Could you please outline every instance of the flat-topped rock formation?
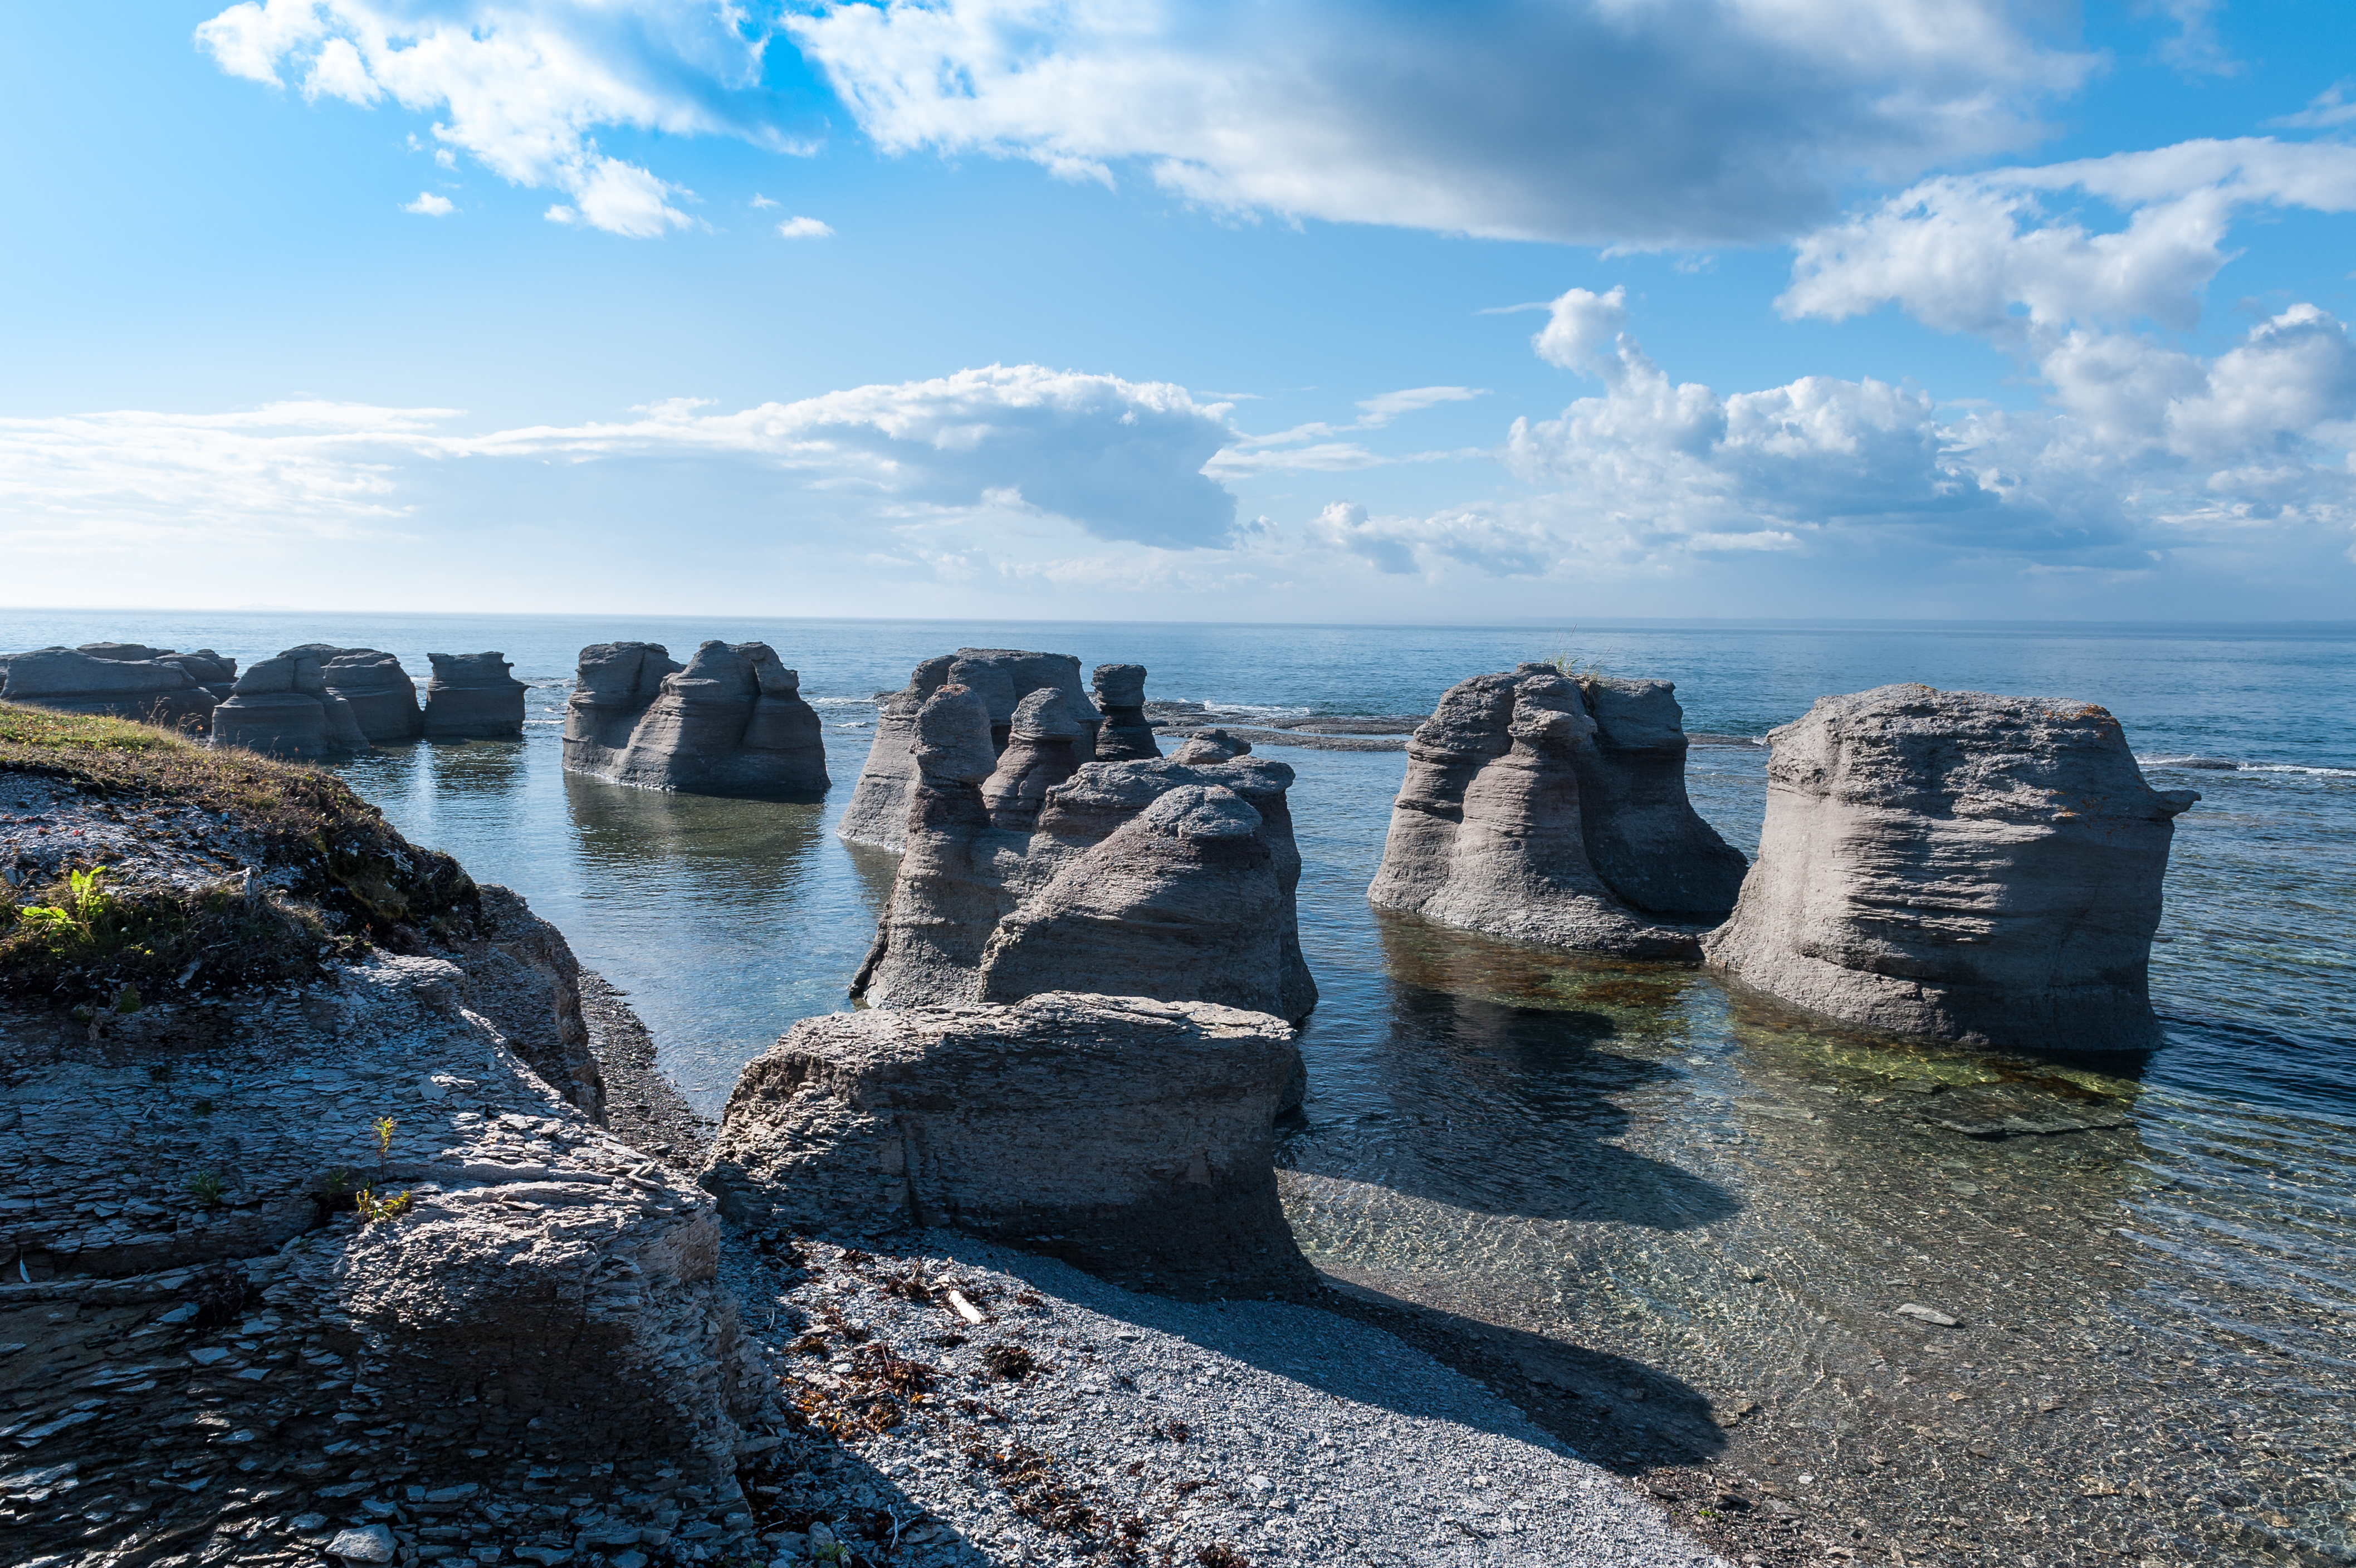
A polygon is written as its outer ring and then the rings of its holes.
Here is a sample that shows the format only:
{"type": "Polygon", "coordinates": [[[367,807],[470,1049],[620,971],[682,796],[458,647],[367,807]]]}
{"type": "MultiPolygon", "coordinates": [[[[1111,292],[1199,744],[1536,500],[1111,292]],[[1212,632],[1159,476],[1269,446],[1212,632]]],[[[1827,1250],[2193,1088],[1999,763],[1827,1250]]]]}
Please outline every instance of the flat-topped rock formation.
{"type": "Polygon", "coordinates": [[[1697,932],[1678,923],[1711,919],[1709,908],[1694,908],[1741,858],[1693,812],[1683,791],[1681,717],[1665,682],[1580,682],[1545,664],[1525,664],[1511,672],[1478,676],[1451,687],[1408,744],[1409,768],[1395,806],[1383,861],[1368,894],[1371,902],[1445,924],[1537,944],[1656,959],[1689,958],[1698,953],[1697,932]]]}
{"type": "Polygon", "coordinates": [[[237,676],[236,660],[222,657],[209,648],[186,653],[136,643],[116,642],[97,642],[77,645],[76,651],[109,660],[127,662],[155,662],[177,666],[219,700],[226,700],[237,676]]]}
{"type": "Polygon", "coordinates": [[[1081,986],[1174,1001],[1205,1000],[1299,1021],[1314,1007],[1317,991],[1300,950],[1296,895],[1301,867],[1286,799],[1291,769],[1209,746],[1201,758],[1080,763],[1066,775],[1061,692],[1033,693],[1004,753],[993,757],[987,704],[967,687],[939,688],[917,713],[911,755],[919,768],[891,900],[851,993],[877,1008],[1001,1000],[1081,986]]]}
{"type": "MultiPolygon", "coordinates": [[[[138,659],[102,656],[80,650],[53,647],[8,655],[0,680],[0,700],[72,713],[102,714],[203,732],[219,700],[189,670],[192,663],[208,673],[225,662],[207,652],[200,660],[176,656],[138,659]]],[[[116,650],[168,655],[170,651],[112,644],[96,646],[116,650]]]]}
{"type": "Polygon", "coordinates": [[[427,739],[510,738],[520,735],[525,715],[525,684],[510,676],[511,666],[501,652],[491,651],[474,654],[428,654],[433,671],[426,689],[422,734],[427,739]]]}
{"type": "Polygon", "coordinates": [[[295,650],[253,663],[237,681],[230,698],[213,711],[213,737],[216,745],[238,746],[279,759],[308,761],[368,750],[370,744],[350,704],[326,686],[320,660],[308,651],[295,650]]]}
{"type": "Polygon", "coordinates": [[[1104,723],[1098,735],[1096,759],[1108,761],[1151,759],[1162,756],[1152,724],[1146,718],[1144,688],[1148,671],[1144,666],[1130,663],[1101,664],[1093,671],[1092,688],[1095,703],[1103,714],[1104,723]]]}
{"type": "Polygon", "coordinates": [[[423,719],[415,682],[393,654],[372,649],[344,648],[327,644],[309,644],[286,650],[286,656],[307,656],[317,660],[326,689],[345,700],[350,706],[363,734],[371,743],[396,744],[414,741],[423,735],[423,719]]]}
{"type": "Polygon", "coordinates": [[[635,788],[789,800],[819,800],[829,788],[821,722],[799,694],[798,677],[766,643],[729,644],[712,639],[701,644],[685,668],[671,660],[662,645],[636,642],[593,645],[581,650],[576,688],[568,704],[563,746],[565,769],[635,788]]]}
{"type": "Polygon", "coordinates": [[[1115,1280],[1168,1293],[1243,1295],[1305,1291],[1316,1278],[1296,1248],[1277,1200],[1271,1122],[1299,1061],[1292,1030],[1272,1016],[1204,1004],[1055,992],[1009,1004],[887,1009],[804,1019],[743,1073],[732,1095],[701,1179],[729,1217],[748,1226],[801,1231],[943,1226],[1047,1252],[1115,1280]]]}
{"type": "Polygon", "coordinates": [[[1079,761],[1093,760],[1103,719],[1080,686],[1076,657],[1029,651],[968,648],[919,663],[905,689],[883,698],[875,736],[837,833],[843,839],[896,851],[903,848],[910,804],[919,774],[913,757],[916,716],[927,701],[946,685],[958,684],[973,693],[984,706],[992,752],[1005,748],[1012,736],[1016,713],[1024,698],[1040,690],[1054,690],[1063,698],[1062,714],[1075,726],[1074,751],[1079,761]]]}
{"type": "Polygon", "coordinates": [[[1710,964],[1743,983],[1824,1015],[1883,1029],[2000,1048],[2140,1051],[2161,1041],[2148,996],[2147,968],[2175,818],[2200,797],[2193,791],[2155,791],[2144,779],[2115,718],[2092,704],[1896,685],[1819,700],[1803,718],[1774,730],[1762,848],[1732,918],[1704,942],[1710,964]]]}

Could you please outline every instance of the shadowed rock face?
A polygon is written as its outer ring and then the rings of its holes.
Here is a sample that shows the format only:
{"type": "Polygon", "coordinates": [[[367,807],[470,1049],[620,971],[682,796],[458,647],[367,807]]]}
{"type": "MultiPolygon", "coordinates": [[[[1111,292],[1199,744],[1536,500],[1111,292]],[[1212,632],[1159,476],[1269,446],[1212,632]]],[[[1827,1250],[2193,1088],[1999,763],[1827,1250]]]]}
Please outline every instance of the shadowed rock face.
{"type": "Polygon", "coordinates": [[[419,739],[424,725],[415,683],[392,654],[371,649],[349,649],[323,644],[311,644],[286,650],[286,656],[307,656],[317,660],[326,688],[349,704],[363,734],[371,742],[399,744],[419,739]]]}
{"type": "MultiPolygon", "coordinates": [[[[1409,768],[1395,807],[1382,865],[1367,895],[1372,902],[1444,924],[1544,945],[1665,959],[1696,956],[1696,935],[1648,918],[1607,878],[1590,854],[1590,838],[1600,836],[1616,854],[1622,836],[1590,828],[1582,784],[1589,776],[1619,787],[1622,765],[1598,752],[1598,726],[1580,684],[1546,665],[1526,664],[1510,673],[1480,675],[1451,688],[1408,745],[1409,768]]],[[[1727,848],[1703,825],[1657,854],[1727,848]]],[[[1642,866],[1642,849],[1613,863],[1642,866]]],[[[1674,753],[1681,767],[1682,734],[1674,753]]]]}
{"type": "Polygon", "coordinates": [[[1711,965],[1745,983],[1815,1011],[1870,1026],[2001,1048],[2141,1050],[2160,1043],[2147,989],[2149,944],[2158,921],[2173,818],[2200,798],[2194,791],[2154,791],[2143,778],[2116,720],[2100,706],[1900,685],[1819,700],[1804,718],[1774,730],[1762,848],[1731,919],[1704,942],[1711,965]]]}
{"type": "MultiPolygon", "coordinates": [[[[202,730],[218,701],[176,660],[134,660],[96,656],[83,650],[52,647],[7,656],[0,686],[0,700],[72,713],[100,714],[202,730]]],[[[152,652],[134,645],[95,645],[152,652]]]]}
{"type": "Polygon", "coordinates": [[[1107,761],[1150,759],[1161,756],[1157,738],[1143,712],[1146,668],[1140,664],[1101,664],[1093,671],[1094,701],[1105,718],[1098,736],[1096,759],[1107,761]]]}
{"type": "Polygon", "coordinates": [[[947,684],[958,684],[972,693],[982,703],[993,752],[1009,746],[1022,701],[1036,691],[1054,690],[1063,698],[1062,714],[1075,726],[1074,753],[1079,762],[1094,759],[1101,718],[1079,685],[1077,660],[1071,656],[1004,650],[961,649],[954,655],[931,659],[917,666],[907,687],[884,700],[873,742],[837,833],[846,839],[894,850],[903,849],[910,800],[918,775],[911,754],[916,716],[926,702],[947,684]]]}
{"type": "Polygon", "coordinates": [[[292,760],[311,760],[370,749],[370,744],[350,704],[326,686],[320,660],[308,651],[298,650],[253,663],[238,680],[229,699],[214,710],[213,736],[216,745],[235,746],[264,755],[292,760]]]}
{"type": "Polygon", "coordinates": [[[1274,1183],[1272,1118],[1299,1059],[1292,1031],[1272,1016],[1203,1004],[1055,993],[1010,1004],[871,1011],[804,1019],[739,1077],[701,1180],[729,1216],[747,1225],[803,1230],[907,1224],[944,1226],[1052,1253],[1121,1283],[1183,1294],[1292,1293],[1314,1283],[1280,1213],[1274,1183]]]}
{"type": "Polygon", "coordinates": [[[525,684],[510,676],[510,665],[502,653],[492,651],[474,654],[428,654],[433,671],[426,692],[423,733],[425,738],[497,738],[520,736],[525,713],[525,684]]]}
{"type": "Polygon", "coordinates": [[[155,662],[177,666],[220,701],[227,699],[236,678],[236,660],[221,657],[208,648],[187,653],[134,643],[100,642],[78,645],[75,650],[99,659],[127,662],[155,662]]]}
{"type": "Polygon", "coordinates": [[[1745,858],[1692,809],[1686,790],[1685,760],[1688,746],[1672,682],[1587,676],[1579,682],[1583,703],[1596,725],[1591,746],[1573,749],[1583,838],[1590,863],[1619,898],[1633,909],[1667,920],[1715,926],[1731,913],[1748,865],[1745,858]]]}
{"type": "Polygon", "coordinates": [[[1079,765],[1080,728],[1067,716],[1062,693],[1044,687],[1025,696],[1016,709],[1008,741],[980,790],[992,823],[1007,829],[1034,824],[1047,790],[1072,776],[1079,765]]]}
{"type": "MultiPolygon", "coordinates": [[[[1044,721],[1038,739],[991,758],[987,705],[969,688],[948,686],[919,710],[914,755],[921,769],[891,902],[851,993],[875,1006],[928,1005],[1082,988],[1176,1001],[1210,1000],[1300,1020],[1314,1007],[1318,993],[1300,950],[1295,897],[1301,867],[1285,798],[1294,775],[1284,765],[1243,758],[1189,766],[1175,759],[1084,764],[1040,791],[1024,786],[1057,768],[1044,721]]],[[[1062,695],[1044,692],[1032,713],[1051,721],[1062,695]]]]}
{"type": "Polygon", "coordinates": [[[595,644],[581,651],[576,689],[568,704],[563,756],[565,768],[627,786],[681,792],[796,800],[820,800],[829,786],[820,722],[798,693],[798,678],[766,643],[727,644],[715,640],[703,642],[684,670],[672,661],[661,645],[640,643],[595,644]]]}

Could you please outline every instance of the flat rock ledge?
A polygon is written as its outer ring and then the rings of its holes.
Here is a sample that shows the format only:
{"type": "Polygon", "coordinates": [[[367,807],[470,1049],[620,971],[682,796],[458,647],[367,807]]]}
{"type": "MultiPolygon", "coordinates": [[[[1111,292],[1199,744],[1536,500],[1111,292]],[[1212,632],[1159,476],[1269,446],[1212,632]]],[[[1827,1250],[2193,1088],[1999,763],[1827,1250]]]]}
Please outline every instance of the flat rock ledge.
{"type": "Polygon", "coordinates": [[[941,1226],[1060,1256],[1103,1275],[1177,1293],[1298,1293],[1314,1281],[1280,1210],[1274,1172],[1273,1119],[1300,1064],[1293,1031],[1276,1017],[1205,1004],[1055,993],[1010,1004],[880,1009],[804,1019],[744,1072],[733,1092],[701,1180],[731,1219],[756,1230],[894,1225],[941,1226]]]}

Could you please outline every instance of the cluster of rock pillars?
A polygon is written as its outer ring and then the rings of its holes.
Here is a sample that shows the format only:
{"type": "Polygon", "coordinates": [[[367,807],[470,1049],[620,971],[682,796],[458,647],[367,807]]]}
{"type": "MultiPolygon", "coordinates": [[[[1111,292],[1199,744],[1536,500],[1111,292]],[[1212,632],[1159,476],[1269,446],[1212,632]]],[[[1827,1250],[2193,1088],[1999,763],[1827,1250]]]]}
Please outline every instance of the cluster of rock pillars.
{"type": "MultiPolygon", "coordinates": [[[[859,1010],[801,1021],[740,1077],[701,1176],[720,1210],[757,1235],[940,1225],[1052,1253],[1123,1282],[1186,1294],[1293,1294],[1313,1285],[1276,1201],[1273,1122],[1304,1089],[1295,1031],[1318,1001],[1299,940],[1290,769],[1221,730],[1196,731],[1168,755],[1143,710],[1146,671],[1039,652],[972,649],[925,661],[888,697],[840,832],[900,855],[887,909],[851,989],[859,1010]]],[[[1749,865],[1688,804],[1681,712],[1669,682],[1580,675],[1527,663],[1452,686],[1414,736],[1371,901],[1391,911],[1528,944],[1710,965],[1732,981],[1848,1023],[1998,1048],[2144,1050],[2158,1043],[2146,976],[2174,818],[2198,797],[2147,786],[2113,715],[2094,705],[1895,685],[1827,699],[1773,732],[1760,859],[1749,865]]],[[[402,1246],[427,1262],[552,1221],[466,1193],[512,1165],[541,1203],[626,1208],[590,1294],[596,1335],[621,1368],[668,1369],[653,1408],[595,1440],[624,1450],[672,1444],[726,1510],[726,1469],[778,1417],[712,1283],[712,1241],[679,1192],[599,1132],[595,1097],[541,1083],[461,995],[473,981],[427,959],[383,957],[327,1002],[282,1010],[284,1071],[358,1073],[356,1040],[382,1040],[385,1069],[480,1106],[437,1145],[400,1151],[416,1179],[444,1179],[446,1236],[420,1222],[402,1246]]],[[[501,655],[435,656],[424,703],[391,654],[306,645],[238,672],[220,657],[109,644],[10,656],[0,700],[154,718],[284,757],[313,758],[377,742],[519,733],[524,692],[501,655]]],[[[659,645],[622,641],[584,649],[562,739],[567,769],[638,788],[814,800],[829,788],[819,720],[770,647],[705,642],[682,667],[659,645]]],[[[456,1337],[502,1361],[504,1414],[578,1401],[577,1370],[509,1349],[539,1335],[500,1326],[513,1283],[453,1265],[435,1299],[456,1337]]],[[[321,1310],[359,1326],[337,1344],[357,1366],[390,1357],[367,1325],[423,1307],[392,1273],[391,1231],[356,1232],[346,1264],[303,1261],[278,1281],[286,1295],[376,1294],[321,1310]]],[[[437,1405],[454,1444],[482,1435],[437,1405]]],[[[570,955],[533,961],[565,990],[570,955]]],[[[300,1166],[301,1127],[273,1130],[300,1166]]]]}

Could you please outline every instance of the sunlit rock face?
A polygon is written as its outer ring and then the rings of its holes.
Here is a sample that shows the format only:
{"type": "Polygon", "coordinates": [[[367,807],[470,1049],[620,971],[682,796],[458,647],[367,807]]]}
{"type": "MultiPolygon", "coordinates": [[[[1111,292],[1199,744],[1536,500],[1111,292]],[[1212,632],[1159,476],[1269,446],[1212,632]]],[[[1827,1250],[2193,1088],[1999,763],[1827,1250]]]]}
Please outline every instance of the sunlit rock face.
{"type": "Polygon", "coordinates": [[[661,645],[633,642],[594,645],[582,650],[563,736],[566,769],[628,786],[670,791],[795,800],[820,800],[829,786],[820,722],[799,694],[798,677],[766,643],[729,644],[714,640],[703,643],[684,669],[670,660],[661,645]]]}
{"type": "Polygon", "coordinates": [[[1076,761],[1094,760],[1103,719],[1080,684],[1078,661],[1074,656],[1018,650],[968,648],[919,663],[905,688],[882,698],[876,735],[837,832],[846,840],[896,851],[904,847],[908,810],[919,774],[912,755],[916,717],[926,703],[947,684],[961,685],[981,702],[993,754],[1010,745],[1021,703],[1036,691],[1055,691],[1062,699],[1061,713],[1075,727],[1073,748],[1076,761]]]}
{"type": "Polygon", "coordinates": [[[1255,758],[1084,763],[1043,788],[1031,787],[1063,768],[1060,692],[1034,693],[1003,755],[991,756],[988,703],[969,689],[955,684],[939,689],[918,714],[913,755],[920,768],[893,896],[852,993],[874,1006],[928,1005],[1082,988],[1175,1001],[1209,1001],[1300,1020],[1315,1006],[1317,989],[1300,951],[1296,897],[1301,865],[1286,802],[1291,769],[1255,758]]]}
{"type": "Polygon", "coordinates": [[[501,652],[489,651],[474,654],[428,654],[433,671],[426,693],[423,734],[428,739],[497,738],[520,736],[524,719],[526,686],[510,674],[511,666],[501,652]]]}
{"type": "Polygon", "coordinates": [[[374,744],[401,744],[419,739],[424,725],[415,682],[393,654],[375,650],[311,644],[286,650],[286,656],[308,656],[318,660],[325,687],[348,703],[364,736],[374,744]]]}
{"type": "Polygon", "coordinates": [[[2154,791],[2144,779],[2115,718],[2092,704],[1896,685],[1819,700],[1804,717],[1772,732],[1767,807],[1759,860],[1745,880],[1734,916],[1705,941],[1709,962],[1735,979],[1824,1015],[1885,1029],[1997,1047],[2137,1051],[2160,1041],[2147,986],[2149,947],[2158,918],[2173,819],[2200,797],[2192,791],[2154,791]]]}
{"type": "Polygon", "coordinates": [[[1395,805],[1383,861],[1368,894],[1371,902],[1440,923],[1531,943],[1654,959],[1690,958],[1699,950],[1686,907],[1655,909],[1641,899],[1686,906],[1735,853],[1690,810],[1681,783],[1684,739],[1666,682],[1616,682],[1602,691],[1600,705],[1617,736],[1638,745],[1606,750],[1587,688],[1547,664],[1524,664],[1512,672],[1479,675],[1451,688],[1408,744],[1409,767],[1395,805]]]}
{"type": "Polygon", "coordinates": [[[213,710],[214,744],[237,746],[284,760],[309,760],[342,757],[369,749],[370,743],[349,703],[327,688],[318,657],[300,649],[253,663],[238,678],[230,698],[213,710]]]}
{"type": "Polygon", "coordinates": [[[741,1075],[701,1178],[729,1217],[747,1226],[800,1230],[940,1225],[1052,1253],[1126,1283],[1186,1294],[1293,1293],[1315,1283],[1283,1219],[1274,1182],[1272,1119],[1299,1064],[1293,1030],[1263,1012],[1119,995],[1049,993],[1010,1004],[879,1009],[804,1019],[741,1075]]]}
{"type": "MultiPolygon", "coordinates": [[[[100,714],[198,731],[204,731],[219,698],[185,668],[179,656],[135,645],[101,644],[102,653],[54,646],[0,658],[0,701],[81,714],[100,714]],[[117,653],[157,654],[155,658],[116,657],[117,653]]],[[[219,663],[207,654],[204,671],[211,674],[219,663]]]]}

